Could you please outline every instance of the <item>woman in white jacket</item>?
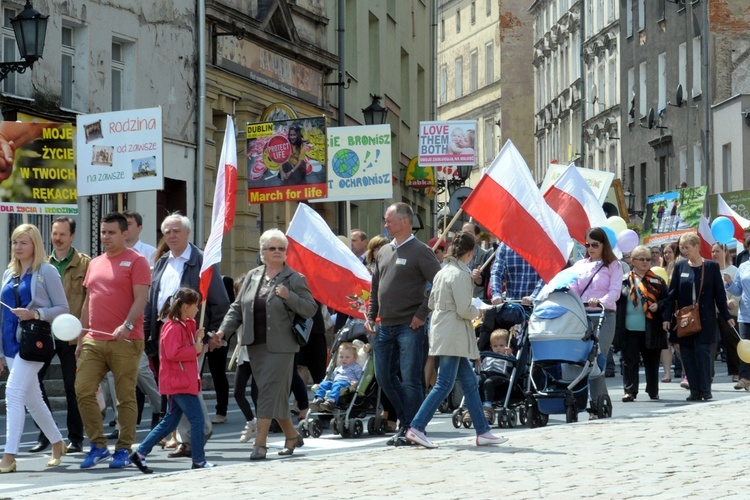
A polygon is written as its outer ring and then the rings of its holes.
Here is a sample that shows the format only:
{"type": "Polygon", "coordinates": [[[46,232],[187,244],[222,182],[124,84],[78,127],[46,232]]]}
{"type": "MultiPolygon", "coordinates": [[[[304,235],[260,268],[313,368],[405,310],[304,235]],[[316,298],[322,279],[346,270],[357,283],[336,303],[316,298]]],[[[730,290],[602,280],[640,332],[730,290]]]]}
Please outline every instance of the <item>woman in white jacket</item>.
{"type": "Polygon", "coordinates": [[[467,264],[472,258],[475,241],[473,234],[461,232],[456,235],[448,248],[443,268],[436,274],[429,299],[429,306],[432,311],[429,338],[429,355],[438,357],[439,367],[436,383],[417,412],[405,437],[408,441],[430,448],[438,447],[425,436],[424,430],[442,401],[448,396],[457,379],[461,382],[467,408],[475,424],[477,447],[504,443],[508,438],[493,435],[484,414],[472,361],[480,357],[471,320],[479,315],[479,311],[472,304],[473,282],[467,264]]]}

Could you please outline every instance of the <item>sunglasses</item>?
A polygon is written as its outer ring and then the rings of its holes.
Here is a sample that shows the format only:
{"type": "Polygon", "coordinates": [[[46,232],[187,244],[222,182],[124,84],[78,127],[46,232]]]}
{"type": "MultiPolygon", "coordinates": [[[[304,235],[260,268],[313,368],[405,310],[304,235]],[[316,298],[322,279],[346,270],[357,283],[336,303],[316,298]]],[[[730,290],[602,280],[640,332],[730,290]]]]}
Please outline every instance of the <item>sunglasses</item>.
{"type": "Polygon", "coordinates": [[[650,262],[651,259],[649,258],[633,258],[630,260],[634,261],[643,262],[650,262]]]}
{"type": "Polygon", "coordinates": [[[267,250],[271,252],[279,251],[282,252],[286,250],[286,248],[284,247],[268,247],[264,249],[267,250]]]}
{"type": "Polygon", "coordinates": [[[584,245],[586,249],[590,248],[597,249],[599,248],[601,244],[598,242],[593,242],[591,243],[585,243],[584,245]]]}

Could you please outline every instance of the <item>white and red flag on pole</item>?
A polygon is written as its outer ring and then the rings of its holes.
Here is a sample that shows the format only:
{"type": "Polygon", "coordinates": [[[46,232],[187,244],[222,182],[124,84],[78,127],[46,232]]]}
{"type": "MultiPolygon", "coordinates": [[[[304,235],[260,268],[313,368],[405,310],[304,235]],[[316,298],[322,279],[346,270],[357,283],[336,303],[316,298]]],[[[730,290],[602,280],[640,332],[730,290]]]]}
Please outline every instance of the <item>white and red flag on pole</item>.
{"type": "Polygon", "coordinates": [[[744,228],[750,228],[750,220],[743,218],[738,214],[728,205],[719,193],[717,196],[717,216],[724,216],[730,219],[734,226],[734,238],[736,238],[741,245],[744,240],[744,228]]]}
{"type": "Polygon", "coordinates": [[[570,236],[580,243],[585,245],[585,234],[590,228],[604,226],[608,220],[596,196],[584,178],[572,163],[555,181],[544,194],[544,198],[547,203],[566,223],[570,236]]]}
{"type": "Polygon", "coordinates": [[[221,262],[222,256],[222,245],[223,235],[231,229],[234,223],[237,188],[237,156],[235,127],[232,117],[227,115],[226,129],[219,162],[213,204],[211,228],[204,252],[203,263],[200,272],[200,292],[204,302],[206,299],[213,272],[212,266],[221,262]]]}
{"type": "Polygon", "coordinates": [[[703,258],[711,260],[712,258],[711,248],[716,241],[713,236],[708,219],[702,214],[701,215],[698,230],[698,235],[700,239],[700,248],[699,253],[703,258]]]}
{"type": "Polygon", "coordinates": [[[331,230],[323,218],[308,205],[300,203],[288,227],[286,235],[289,242],[286,262],[290,267],[308,277],[308,284],[315,299],[332,309],[354,317],[365,318],[371,287],[371,275],[365,266],[331,230]]]}
{"type": "Polygon", "coordinates": [[[507,141],[502,149],[476,187],[462,205],[462,209],[527,261],[537,272],[544,281],[548,282],[561,270],[566,266],[573,244],[564,221],[544,200],[523,158],[511,141],[507,141]]]}

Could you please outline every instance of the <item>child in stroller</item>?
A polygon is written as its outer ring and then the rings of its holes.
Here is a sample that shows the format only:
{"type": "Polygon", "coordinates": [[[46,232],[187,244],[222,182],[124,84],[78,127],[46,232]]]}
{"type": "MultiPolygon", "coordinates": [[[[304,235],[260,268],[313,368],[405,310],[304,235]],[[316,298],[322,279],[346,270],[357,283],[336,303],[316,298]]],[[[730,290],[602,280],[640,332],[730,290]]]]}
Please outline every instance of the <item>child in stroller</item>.
{"type": "Polygon", "coordinates": [[[350,386],[356,386],[362,374],[362,368],[357,362],[358,353],[356,347],[350,342],[343,342],[338,349],[338,364],[333,373],[333,379],[327,379],[321,382],[316,390],[314,398],[310,405],[313,410],[329,412],[332,412],[339,400],[341,390],[350,386]]]}
{"type": "MultiPolygon", "coordinates": [[[[493,403],[500,388],[507,387],[513,367],[513,364],[507,360],[490,356],[486,356],[482,358],[480,369],[480,386],[482,390],[482,398],[485,416],[491,424],[494,420],[494,414],[493,403]]],[[[490,346],[493,353],[509,356],[513,355],[512,349],[509,347],[510,337],[509,331],[504,329],[496,329],[490,336],[490,346]]]]}

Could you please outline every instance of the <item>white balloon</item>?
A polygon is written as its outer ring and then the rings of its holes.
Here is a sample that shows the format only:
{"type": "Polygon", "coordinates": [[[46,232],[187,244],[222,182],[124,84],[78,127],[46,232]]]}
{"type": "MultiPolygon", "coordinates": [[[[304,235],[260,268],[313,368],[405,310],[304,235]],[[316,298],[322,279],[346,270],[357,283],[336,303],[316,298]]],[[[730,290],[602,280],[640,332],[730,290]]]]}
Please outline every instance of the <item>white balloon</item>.
{"type": "Polygon", "coordinates": [[[56,317],[53,321],[51,325],[53,333],[58,339],[65,341],[70,341],[76,339],[80,334],[82,330],[82,325],[79,319],[71,314],[63,314],[56,317]]]}

